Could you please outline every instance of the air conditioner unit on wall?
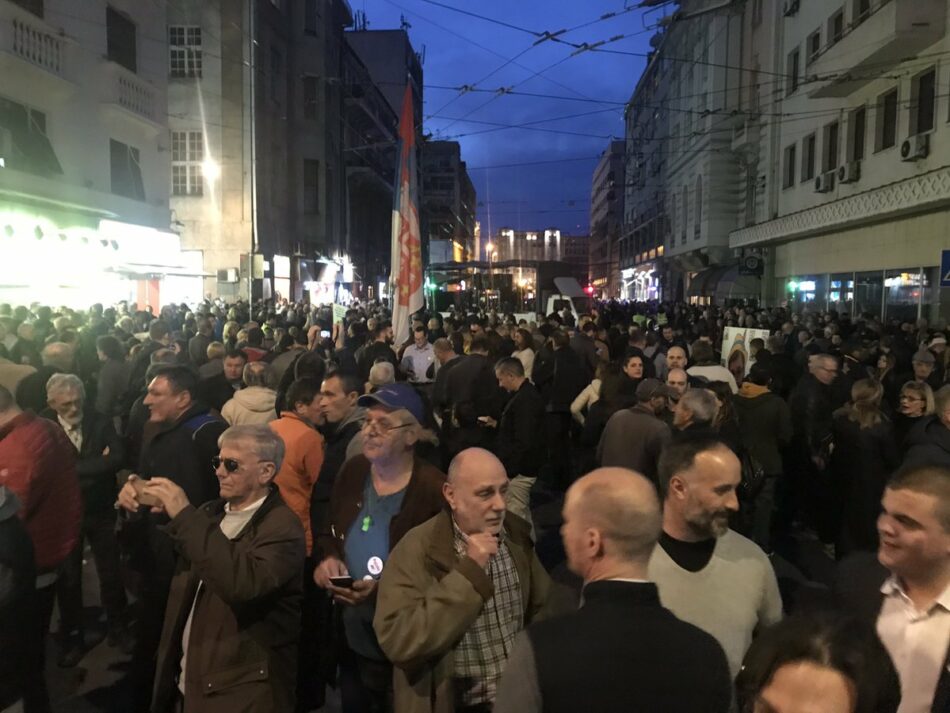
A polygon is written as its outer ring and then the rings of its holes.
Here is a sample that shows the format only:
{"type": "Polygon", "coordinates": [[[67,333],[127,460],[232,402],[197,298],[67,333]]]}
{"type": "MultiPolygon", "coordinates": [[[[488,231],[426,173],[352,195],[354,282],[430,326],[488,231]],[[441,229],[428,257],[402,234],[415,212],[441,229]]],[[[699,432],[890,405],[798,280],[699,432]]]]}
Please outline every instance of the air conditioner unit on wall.
{"type": "Polygon", "coordinates": [[[902,161],[913,161],[924,158],[929,154],[929,134],[919,134],[908,137],[902,144],[900,152],[902,161]]]}
{"type": "Polygon", "coordinates": [[[819,174],[815,179],[814,188],[816,192],[823,193],[830,192],[834,188],[835,171],[830,171],[819,174]]]}
{"type": "Polygon", "coordinates": [[[849,161],[840,167],[839,167],[837,176],[839,183],[852,183],[858,181],[860,178],[860,161],[849,161]]]}
{"type": "Polygon", "coordinates": [[[239,270],[236,268],[230,268],[228,269],[221,269],[217,270],[217,283],[235,283],[239,282],[239,270]]]}

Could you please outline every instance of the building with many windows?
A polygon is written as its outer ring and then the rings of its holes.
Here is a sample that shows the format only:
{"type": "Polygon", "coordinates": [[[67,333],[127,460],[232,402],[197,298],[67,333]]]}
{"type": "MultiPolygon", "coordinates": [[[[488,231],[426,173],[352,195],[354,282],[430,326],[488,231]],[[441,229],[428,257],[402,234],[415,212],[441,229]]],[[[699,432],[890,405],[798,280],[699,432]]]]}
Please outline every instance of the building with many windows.
{"type": "Polygon", "coordinates": [[[593,175],[591,196],[589,257],[590,271],[589,281],[599,296],[613,298],[620,295],[620,276],[619,259],[620,237],[624,221],[625,141],[612,141],[602,155],[593,175]]]}
{"type": "Polygon", "coordinates": [[[498,263],[529,263],[534,264],[540,262],[562,262],[571,264],[573,276],[586,287],[589,274],[589,237],[585,235],[569,235],[553,228],[536,231],[518,231],[508,228],[500,228],[493,239],[482,245],[482,260],[492,265],[498,263]]]}
{"type": "Polygon", "coordinates": [[[166,109],[168,67],[165,2],[37,0],[0,0],[0,283],[0,301],[27,304],[36,300],[81,306],[124,299],[157,309],[165,302],[201,298],[200,256],[182,251],[178,235],[170,230],[168,152],[170,147],[166,109]]]}
{"type": "Polygon", "coordinates": [[[420,172],[421,194],[420,199],[422,228],[428,236],[431,262],[446,262],[433,256],[443,257],[448,256],[450,261],[463,262],[474,257],[474,245],[476,194],[465,164],[461,159],[461,147],[458,142],[446,141],[425,141],[422,147],[422,159],[420,172]],[[442,241],[441,245],[433,246],[433,241],[442,241]]]}
{"type": "Polygon", "coordinates": [[[950,315],[950,294],[939,289],[940,251],[948,247],[950,194],[950,108],[945,91],[950,71],[942,59],[949,49],[947,0],[855,0],[831,5],[800,0],[780,4],[755,1],[746,9],[752,38],[772,50],[760,58],[772,71],[760,80],[762,103],[760,129],[745,150],[760,156],[754,184],[762,188],[748,204],[744,222],[729,237],[734,250],[755,251],[766,257],[764,296],[768,302],[901,319],[950,315]]]}
{"type": "Polygon", "coordinates": [[[344,98],[342,83],[343,29],[353,22],[347,0],[309,0],[299,3],[261,2],[206,3],[195,0],[182,0],[168,6],[167,55],[171,167],[171,205],[185,245],[202,251],[208,292],[230,297],[252,294],[298,298],[308,292],[313,299],[329,302],[344,279],[346,207],[342,118],[344,98]]]}

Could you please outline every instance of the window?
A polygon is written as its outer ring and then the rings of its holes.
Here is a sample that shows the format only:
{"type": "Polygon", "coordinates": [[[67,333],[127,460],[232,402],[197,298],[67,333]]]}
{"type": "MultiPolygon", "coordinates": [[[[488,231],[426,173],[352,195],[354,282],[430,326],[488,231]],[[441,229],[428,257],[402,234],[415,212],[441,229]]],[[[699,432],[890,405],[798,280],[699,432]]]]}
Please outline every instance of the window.
{"type": "Polygon", "coordinates": [[[140,162],[140,155],[138,149],[115,140],[110,139],[111,193],[142,201],[146,200],[140,162]]]}
{"type": "Polygon", "coordinates": [[[875,150],[879,151],[896,146],[898,113],[898,92],[896,88],[878,97],[877,101],[875,135],[875,150]]]}
{"type": "Polygon", "coordinates": [[[0,127],[9,137],[9,145],[0,147],[0,156],[3,160],[2,167],[41,175],[62,174],[62,169],[47,135],[46,118],[45,114],[16,102],[0,97],[0,127]]]}
{"type": "Polygon", "coordinates": [[[864,21],[870,13],[871,9],[871,0],[854,0],[853,11],[853,20],[852,24],[855,26],[864,21]]]}
{"type": "Polygon", "coordinates": [[[19,6],[37,16],[43,19],[44,15],[44,5],[43,0],[13,0],[14,4],[19,6]]]}
{"type": "Polygon", "coordinates": [[[111,7],[107,7],[106,17],[107,41],[107,58],[133,72],[137,71],[136,54],[136,28],[134,23],[127,17],[111,7]]]}
{"type": "Polygon", "coordinates": [[[783,173],[783,189],[791,188],[795,182],[796,154],[796,145],[792,144],[784,148],[783,173]]]}
{"type": "Polygon", "coordinates": [[[753,0],[752,11],[752,23],[754,27],[762,23],[763,15],[763,0],[753,0]]]}
{"type": "Polygon", "coordinates": [[[202,76],[202,41],[201,28],[197,26],[169,26],[169,69],[171,78],[189,78],[202,76]]]}
{"type": "Polygon", "coordinates": [[[866,116],[866,111],[865,107],[860,107],[850,112],[848,130],[849,134],[848,149],[848,161],[861,161],[865,156],[866,116]]]}
{"type": "Polygon", "coordinates": [[[319,15],[318,10],[318,0],[305,0],[304,5],[304,32],[311,35],[316,35],[317,31],[319,15]]]}
{"type": "Polygon", "coordinates": [[[703,191],[702,174],[696,176],[696,185],[694,201],[694,239],[700,239],[701,231],[703,200],[703,191]]]}
{"type": "Polygon", "coordinates": [[[802,144],[802,154],[801,177],[802,182],[808,181],[814,179],[815,175],[816,141],[816,134],[812,133],[804,138],[802,144]]]}
{"type": "Polygon", "coordinates": [[[270,54],[270,93],[272,101],[280,103],[280,82],[283,64],[283,57],[279,50],[275,47],[271,47],[270,54]]]}
{"type": "Polygon", "coordinates": [[[808,37],[807,41],[806,64],[811,64],[819,55],[821,48],[821,33],[819,28],[808,37]]]}
{"type": "Polygon", "coordinates": [[[836,170],[838,166],[839,150],[839,122],[835,121],[825,126],[823,132],[823,156],[822,165],[823,171],[827,172],[836,170]]]}
{"type": "Polygon", "coordinates": [[[319,161],[311,159],[304,159],[303,164],[303,206],[305,214],[315,214],[319,213],[320,196],[319,191],[319,161]]]}
{"type": "Polygon", "coordinates": [[[306,76],[302,79],[303,85],[303,118],[312,120],[317,118],[318,92],[318,78],[306,76]]]}
{"type": "Polygon", "coordinates": [[[842,8],[832,15],[828,22],[828,45],[830,46],[840,41],[844,35],[844,10],[842,8]]]}
{"type": "Polygon", "coordinates": [[[790,94],[797,90],[799,85],[800,63],[800,53],[798,47],[788,54],[786,73],[787,77],[786,86],[786,94],[790,94]]]}
{"type": "Polygon", "coordinates": [[[203,194],[203,186],[202,163],[204,159],[203,142],[203,135],[201,131],[172,131],[171,139],[172,196],[199,196],[203,194]]]}
{"type": "Polygon", "coordinates": [[[682,194],[682,222],[681,241],[684,245],[686,243],[687,227],[689,215],[689,207],[688,186],[684,184],[682,194]]]}
{"type": "Polygon", "coordinates": [[[919,134],[931,131],[934,127],[935,101],[935,69],[932,68],[914,77],[912,84],[911,109],[911,120],[910,125],[914,134],[919,134]]]}

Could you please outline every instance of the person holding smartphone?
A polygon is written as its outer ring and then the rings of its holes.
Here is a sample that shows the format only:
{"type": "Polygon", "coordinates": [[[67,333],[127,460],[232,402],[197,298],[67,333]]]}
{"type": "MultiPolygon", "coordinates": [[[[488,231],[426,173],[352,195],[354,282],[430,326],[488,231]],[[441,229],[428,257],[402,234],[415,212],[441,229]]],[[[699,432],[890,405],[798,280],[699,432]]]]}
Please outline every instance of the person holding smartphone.
{"type": "Polygon", "coordinates": [[[426,421],[422,400],[412,387],[406,384],[388,384],[371,394],[360,397],[358,405],[368,409],[362,430],[363,452],[347,461],[334,482],[330,498],[329,515],[316,540],[316,550],[324,555],[314,574],[314,582],[334,598],[346,637],[334,647],[339,657],[341,699],[344,713],[392,711],[392,668],[378,644],[372,625],[376,604],[376,585],[391,550],[406,532],[438,513],[443,505],[441,491],[446,475],[414,454],[416,443],[433,436],[419,425],[426,421]]]}

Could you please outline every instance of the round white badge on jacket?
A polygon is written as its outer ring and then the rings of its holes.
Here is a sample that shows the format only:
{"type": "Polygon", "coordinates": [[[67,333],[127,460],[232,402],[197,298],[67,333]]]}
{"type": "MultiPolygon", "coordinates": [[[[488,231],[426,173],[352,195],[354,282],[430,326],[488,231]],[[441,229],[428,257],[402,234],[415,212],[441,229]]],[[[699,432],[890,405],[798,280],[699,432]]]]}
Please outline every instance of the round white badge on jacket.
{"type": "Polygon", "coordinates": [[[380,575],[383,569],[383,561],[378,556],[370,557],[367,563],[367,569],[370,574],[374,576],[380,575]]]}

